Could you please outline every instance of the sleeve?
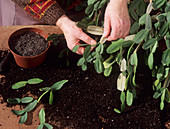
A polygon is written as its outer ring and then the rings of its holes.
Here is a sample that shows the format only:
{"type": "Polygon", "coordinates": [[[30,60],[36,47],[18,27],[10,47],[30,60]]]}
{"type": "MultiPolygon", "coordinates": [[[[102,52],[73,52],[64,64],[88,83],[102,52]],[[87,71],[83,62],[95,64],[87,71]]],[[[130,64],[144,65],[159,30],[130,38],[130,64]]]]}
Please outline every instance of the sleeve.
{"type": "Polygon", "coordinates": [[[37,19],[47,24],[51,24],[51,25],[56,23],[57,20],[65,13],[64,11],[58,4],[55,0],[11,0],[13,1],[26,11],[28,14],[37,19]]]}

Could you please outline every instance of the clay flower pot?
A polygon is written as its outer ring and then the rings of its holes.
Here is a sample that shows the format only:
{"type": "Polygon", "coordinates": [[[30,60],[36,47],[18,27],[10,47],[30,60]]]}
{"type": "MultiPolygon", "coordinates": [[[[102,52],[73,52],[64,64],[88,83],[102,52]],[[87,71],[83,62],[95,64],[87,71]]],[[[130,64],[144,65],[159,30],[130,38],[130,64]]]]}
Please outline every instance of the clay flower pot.
{"type": "Polygon", "coordinates": [[[42,30],[35,28],[22,28],[24,29],[20,29],[11,34],[11,35],[8,40],[8,46],[10,50],[13,55],[17,65],[23,68],[32,68],[37,66],[41,64],[45,59],[48,48],[49,50],[50,42],[48,42],[48,46],[47,49],[38,55],[34,56],[22,56],[14,52],[14,51],[11,46],[12,43],[15,37],[29,31],[35,32],[35,33],[40,35],[46,39],[47,39],[48,35],[43,32],[42,30]]]}

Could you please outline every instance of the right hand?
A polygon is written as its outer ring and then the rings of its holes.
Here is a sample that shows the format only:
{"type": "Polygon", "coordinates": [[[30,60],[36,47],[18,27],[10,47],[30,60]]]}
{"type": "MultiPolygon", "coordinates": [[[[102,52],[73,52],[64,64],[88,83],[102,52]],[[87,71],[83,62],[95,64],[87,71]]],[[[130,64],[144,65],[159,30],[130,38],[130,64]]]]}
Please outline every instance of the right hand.
{"type": "MultiPolygon", "coordinates": [[[[80,45],[80,40],[81,40],[90,45],[92,45],[96,44],[96,41],[83,32],[81,28],[77,27],[75,22],[71,20],[65,15],[62,16],[57,20],[56,25],[60,27],[60,28],[63,32],[65,36],[67,43],[68,48],[71,50],[75,47],[75,46],[80,45]]],[[[85,48],[85,47],[80,46],[78,50],[75,52],[78,54],[83,55],[85,48]]]]}

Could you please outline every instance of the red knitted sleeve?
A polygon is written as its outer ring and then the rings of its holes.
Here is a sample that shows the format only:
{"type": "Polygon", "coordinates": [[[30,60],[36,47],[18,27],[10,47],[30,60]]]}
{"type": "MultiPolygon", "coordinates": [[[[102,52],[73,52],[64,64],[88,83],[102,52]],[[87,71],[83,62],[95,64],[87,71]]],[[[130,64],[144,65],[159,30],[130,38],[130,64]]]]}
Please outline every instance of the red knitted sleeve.
{"type": "Polygon", "coordinates": [[[55,0],[13,0],[13,1],[26,11],[28,14],[37,19],[38,19],[43,22],[49,24],[55,24],[58,19],[59,18],[65,13],[64,11],[58,4],[55,0]]]}

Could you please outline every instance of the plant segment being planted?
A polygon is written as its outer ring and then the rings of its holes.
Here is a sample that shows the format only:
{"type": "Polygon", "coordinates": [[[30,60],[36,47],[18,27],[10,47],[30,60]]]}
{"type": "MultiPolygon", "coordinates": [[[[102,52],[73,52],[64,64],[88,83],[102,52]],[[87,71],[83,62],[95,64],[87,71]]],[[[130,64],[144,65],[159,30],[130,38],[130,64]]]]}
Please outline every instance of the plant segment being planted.
{"type": "MultiPolygon", "coordinates": [[[[7,102],[10,104],[28,104],[24,109],[19,111],[15,110],[12,110],[13,114],[20,116],[19,124],[23,124],[27,121],[28,115],[28,113],[32,111],[40,101],[45,94],[49,92],[50,92],[49,103],[50,104],[54,103],[53,102],[53,92],[57,90],[60,90],[67,81],[68,83],[68,80],[62,80],[57,82],[50,87],[41,88],[40,91],[46,91],[37,99],[39,100],[33,99],[33,97],[14,98],[8,98],[7,102]]],[[[12,84],[12,89],[17,90],[24,87],[27,84],[33,85],[42,83],[43,81],[42,79],[38,78],[33,78],[26,81],[22,81],[18,82],[13,85],[12,84]]],[[[46,123],[45,122],[45,113],[43,109],[41,109],[40,113],[39,111],[40,124],[37,129],[42,129],[43,127],[48,129],[52,129],[53,128],[50,124],[46,123]]]]}

